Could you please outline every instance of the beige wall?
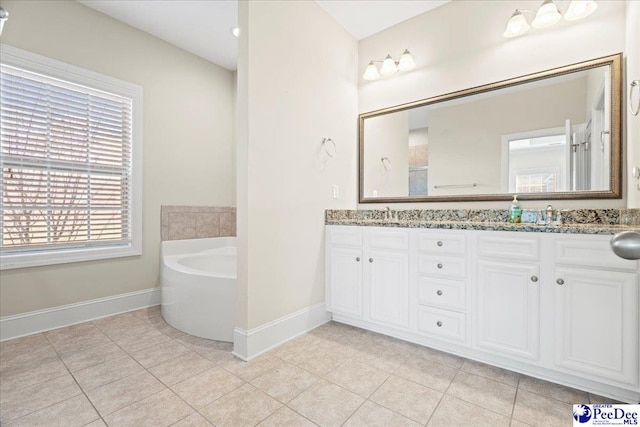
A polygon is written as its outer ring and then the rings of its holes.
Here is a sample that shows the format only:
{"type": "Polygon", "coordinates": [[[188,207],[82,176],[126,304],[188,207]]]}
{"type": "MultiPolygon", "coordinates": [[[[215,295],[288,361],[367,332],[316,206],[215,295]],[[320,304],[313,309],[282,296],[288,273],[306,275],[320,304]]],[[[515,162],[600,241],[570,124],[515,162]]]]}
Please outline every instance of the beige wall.
{"type": "Polygon", "coordinates": [[[143,255],[129,258],[3,271],[0,287],[0,315],[5,316],[151,288],[159,285],[160,204],[235,206],[232,130],[232,105],[233,89],[232,72],[217,66],[73,1],[6,1],[1,4],[10,14],[0,42],[140,85],[144,89],[143,108],[144,112],[143,237],[143,255]]]}
{"type": "Polygon", "coordinates": [[[407,195],[409,191],[409,176],[408,172],[409,158],[409,122],[407,110],[371,118],[365,120],[364,133],[367,143],[364,161],[364,173],[369,179],[365,181],[364,196],[369,197],[374,197],[374,192],[380,197],[391,197],[401,195],[407,195]],[[381,158],[389,158],[390,167],[384,169],[381,158]]]}
{"type": "MultiPolygon", "coordinates": [[[[634,80],[640,80],[640,2],[636,1],[628,1],[626,7],[627,16],[626,25],[626,83],[624,87],[624,104],[623,109],[627,125],[626,131],[628,154],[628,166],[625,174],[627,178],[628,186],[628,208],[640,208],[640,181],[631,176],[631,171],[634,166],[640,168],[640,114],[634,117],[628,108],[626,94],[628,94],[630,82],[634,80]]],[[[636,101],[640,95],[636,88],[636,101]]]]}
{"type": "MultiPolygon", "coordinates": [[[[544,30],[533,29],[522,37],[506,39],[502,36],[507,20],[516,8],[536,9],[541,4],[538,0],[478,1],[457,0],[359,41],[359,76],[370,60],[384,58],[388,53],[397,58],[406,47],[412,52],[417,65],[411,72],[400,73],[392,78],[368,82],[359,77],[359,112],[366,112],[430,97],[620,52],[625,49],[625,2],[613,0],[600,2],[597,12],[587,19],[571,23],[562,21],[554,27],[544,30]]],[[[428,203],[397,205],[398,208],[508,207],[506,202],[469,202],[465,203],[428,203]]],[[[624,207],[627,200],[553,201],[555,207],[624,207]]],[[[524,208],[545,207],[548,201],[524,202],[524,208]]],[[[374,205],[362,205],[362,207],[377,207],[374,205]]]]}
{"type": "Polygon", "coordinates": [[[239,25],[241,29],[238,66],[238,266],[239,302],[237,326],[250,329],[324,301],[324,209],[354,208],[357,197],[356,164],[357,112],[357,42],[314,2],[300,1],[241,2],[239,6],[239,25]],[[323,137],[331,137],[337,145],[337,155],[323,164],[315,155],[323,137]],[[340,188],[340,199],[332,199],[332,187],[336,183],[340,188]]]}

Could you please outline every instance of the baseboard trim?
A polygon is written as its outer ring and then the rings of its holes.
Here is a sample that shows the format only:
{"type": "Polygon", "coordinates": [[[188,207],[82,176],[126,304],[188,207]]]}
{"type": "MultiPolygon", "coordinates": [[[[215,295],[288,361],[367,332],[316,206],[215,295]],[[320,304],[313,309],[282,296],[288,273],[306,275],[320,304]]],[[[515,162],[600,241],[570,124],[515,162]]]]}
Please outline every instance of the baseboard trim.
{"type": "Polygon", "coordinates": [[[0,342],[76,324],[160,304],[160,287],[123,294],[46,309],[0,318],[0,342]]]}
{"type": "Polygon", "coordinates": [[[325,303],[321,303],[303,309],[255,328],[248,330],[237,328],[234,329],[234,349],[233,354],[240,359],[247,361],[252,359],[288,341],[313,329],[331,320],[331,314],[326,311],[325,303]]]}

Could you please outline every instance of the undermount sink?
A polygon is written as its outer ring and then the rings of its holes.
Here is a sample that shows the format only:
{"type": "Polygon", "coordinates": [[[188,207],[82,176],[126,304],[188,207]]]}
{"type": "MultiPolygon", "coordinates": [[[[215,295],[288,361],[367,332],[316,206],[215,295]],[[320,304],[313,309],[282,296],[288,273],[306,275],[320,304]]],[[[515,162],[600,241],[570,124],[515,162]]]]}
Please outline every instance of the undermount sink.
{"type": "Polygon", "coordinates": [[[615,235],[611,240],[610,244],[612,249],[615,254],[622,258],[630,260],[636,260],[640,259],[640,231],[625,231],[615,235]]]}

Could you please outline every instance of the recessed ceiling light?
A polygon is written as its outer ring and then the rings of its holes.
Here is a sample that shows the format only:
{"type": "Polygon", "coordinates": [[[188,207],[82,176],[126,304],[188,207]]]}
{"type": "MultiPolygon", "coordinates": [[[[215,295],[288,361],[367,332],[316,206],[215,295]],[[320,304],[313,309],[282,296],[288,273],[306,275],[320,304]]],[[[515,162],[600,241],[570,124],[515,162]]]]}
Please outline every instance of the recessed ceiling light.
{"type": "Polygon", "coordinates": [[[240,32],[240,31],[239,27],[235,26],[230,29],[230,30],[232,34],[236,37],[238,37],[240,32]]]}

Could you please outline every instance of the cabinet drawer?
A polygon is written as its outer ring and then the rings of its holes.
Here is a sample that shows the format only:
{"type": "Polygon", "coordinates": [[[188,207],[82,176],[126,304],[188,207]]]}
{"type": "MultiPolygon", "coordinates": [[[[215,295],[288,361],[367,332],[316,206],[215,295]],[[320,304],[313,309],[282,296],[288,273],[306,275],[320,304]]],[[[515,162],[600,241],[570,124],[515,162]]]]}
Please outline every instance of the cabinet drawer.
{"type": "Polygon", "coordinates": [[[448,256],[428,255],[419,255],[418,264],[418,272],[421,274],[425,274],[448,278],[466,278],[466,259],[463,257],[448,256]]]}
{"type": "Polygon", "coordinates": [[[417,296],[417,302],[421,305],[428,305],[447,309],[464,310],[466,305],[466,282],[462,280],[454,280],[425,276],[418,277],[417,296]]]}
{"type": "Polygon", "coordinates": [[[565,264],[581,266],[618,269],[638,271],[638,261],[626,260],[615,255],[610,247],[610,243],[611,236],[601,236],[593,237],[577,236],[572,238],[560,237],[555,240],[554,248],[555,262],[561,264],[565,264]]]}
{"type": "Polygon", "coordinates": [[[538,261],[540,252],[540,242],[538,237],[529,235],[531,233],[518,233],[521,235],[515,236],[478,235],[477,244],[478,255],[481,257],[490,257],[506,259],[532,261],[538,261]]]}
{"type": "Polygon", "coordinates": [[[409,232],[406,230],[386,230],[372,229],[369,234],[369,244],[371,248],[386,249],[407,250],[409,245],[409,232]]]}
{"type": "Polygon", "coordinates": [[[425,333],[439,337],[459,341],[465,341],[466,334],[465,319],[464,314],[426,307],[418,307],[418,319],[417,326],[419,331],[425,333]]]}
{"type": "Polygon", "coordinates": [[[362,230],[357,228],[351,227],[332,227],[330,230],[330,245],[351,246],[362,246],[362,230]]]}
{"type": "Polygon", "coordinates": [[[440,254],[466,254],[466,236],[463,234],[443,233],[424,232],[419,232],[418,237],[418,247],[419,251],[440,254]]]}

